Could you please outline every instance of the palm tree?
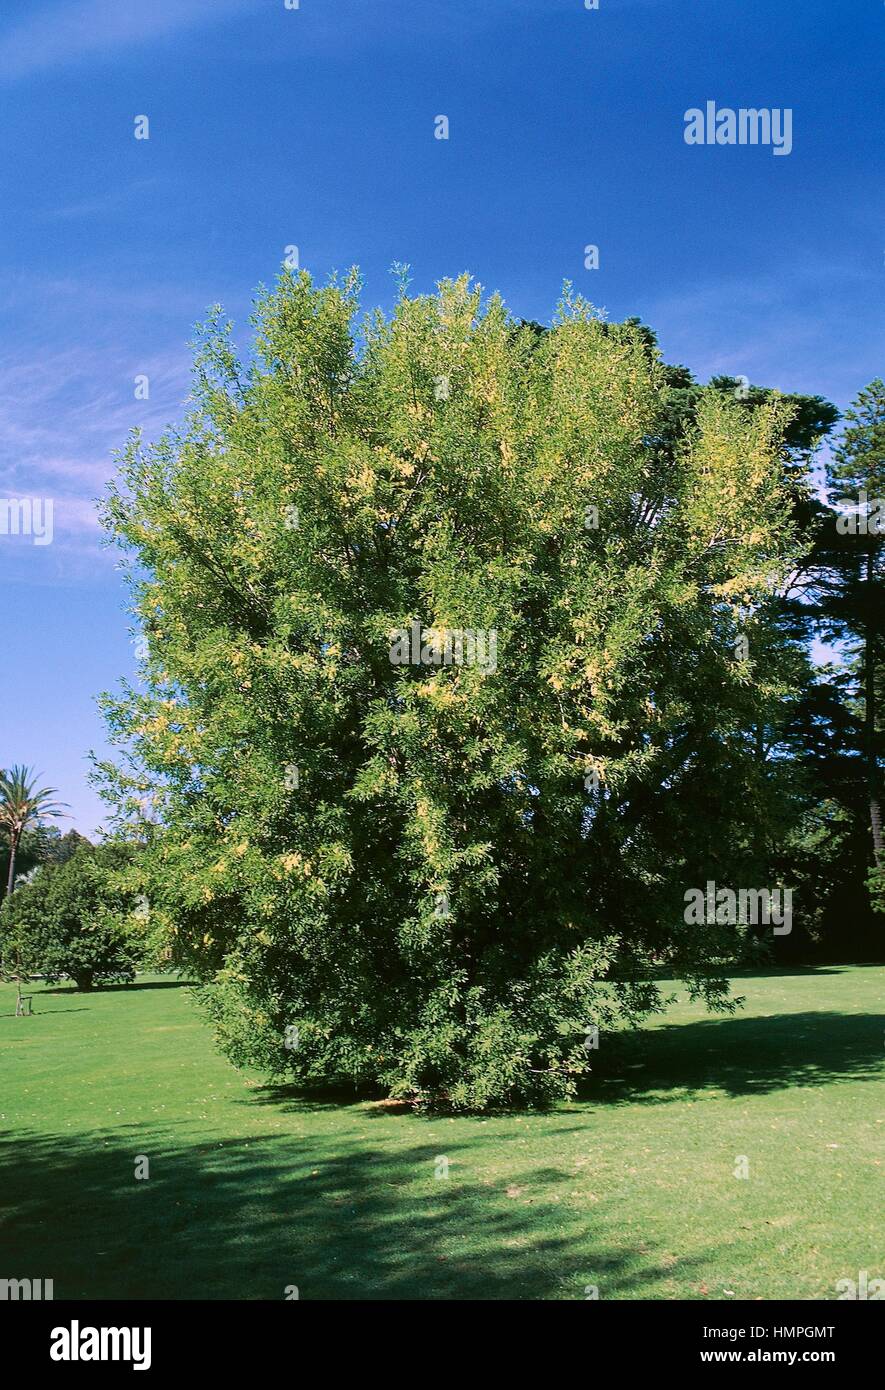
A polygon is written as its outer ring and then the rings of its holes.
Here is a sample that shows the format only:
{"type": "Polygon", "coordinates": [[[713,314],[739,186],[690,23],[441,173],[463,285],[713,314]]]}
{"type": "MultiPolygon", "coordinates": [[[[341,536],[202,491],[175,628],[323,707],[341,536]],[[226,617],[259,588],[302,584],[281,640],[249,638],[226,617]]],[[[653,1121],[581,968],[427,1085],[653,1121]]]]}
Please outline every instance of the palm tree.
{"type": "Polygon", "coordinates": [[[23,831],[48,816],[63,816],[63,804],[49,800],[57,793],[53,788],[36,789],[37,779],[26,766],[15,766],[7,772],[0,771],[0,830],[8,836],[10,854],[7,887],[8,896],[14,889],[16,856],[23,831]]]}
{"type": "MultiPolygon", "coordinates": [[[[9,842],[9,863],[7,887],[7,897],[13,893],[15,884],[15,861],[22,834],[28,827],[38,825],[44,817],[63,816],[62,804],[50,800],[57,792],[52,788],[37,789],[37,778],[28,767],[16,765],[8,771],[0,771],[0,832],[5,832],[9,842]]],[[[23,1012],[20,970],[17,979],[17,1014],[23,1012]]]]}

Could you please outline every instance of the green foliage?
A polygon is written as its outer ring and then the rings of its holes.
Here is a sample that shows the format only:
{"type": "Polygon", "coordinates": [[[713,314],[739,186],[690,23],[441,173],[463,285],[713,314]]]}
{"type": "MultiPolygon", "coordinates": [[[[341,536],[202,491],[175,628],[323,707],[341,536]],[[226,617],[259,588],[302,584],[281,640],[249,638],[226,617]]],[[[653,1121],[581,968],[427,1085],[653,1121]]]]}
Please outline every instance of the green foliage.
{"type": "Polygon", "coordinates": [[[16,765],[7,770],[0,770],[0,834],[5,842],[6,894],[13,892],[18,852],[23,838],[30,835],[32,853],[35,848],[45,819],[62,815],[62,804],[50,800],[56,794],[54,788],[38,788],[32,770],[24,765],[16,765]]]}
{"type": "Polygon", "coordinates": [[[109,530],[131,553],[136,611],[148,646],[142,685],[103,703],[123,760],[99,770],[123,822],[138,817],[153,920],[165,936],[167,957],[211,983],[207,1006],[232,1057],[303,1077],[342,1076],[466,1108],[568,1095],[586,1062],[586,1029],[619,1027],[660,1004],[649,967],[665,965],[712,1005],[727,1008],[721,968],[742,945],[735,931],[684,925],[684,891],[709,879],[764,884],[782,788],[758,746],[796,680],[794,655],[769,617],[770,601],[796,555],[795,503],[803,485],[782,466],[791,411],[771,393],[750,408],[721,389],[698,389],[677,439],[672,432],[673,386],[641,326],[606,324],[569,291],[549,332],[515,324],[496,295],[485,303],[464,278],[369,318],[355,347],[356,278],[318,290],[304,274],[286,276],[257,303],[254,361],[240,366],[218,314],[200,336],[192,417],[150,450],[133,440],[105,511],[109,530]],[[497,635],[496,664],[392,664],[390,635],[416,621],[430,635],[459,630],[497,635]]]}
{"type": "MultiPolygon", "coordinates": [[[[57,826],[37,824],[24,830],[19,842],[15,863],[16,880],[26,877],[34,869],[43,864],[66,862],[80,846],[89,846],[89,840],[73,829],[62,834],[57,826]]],[[[0,889],[7,882],[9,871],[9,844],[0,841],[0,889]]]]}
{"type": "MultiPolygon", "coordinates": [[[[806,692],[802,717],[810,786],[816,803],[810,811],[810,823],[827,821],[820,848],[830,870],[820,885],[834,942],[866,958],[883,951],[881,925],[870,913],[881,902],[878,883],[885,869],[882,833],[883,687],[885,676],[885,384],[877,379],[861,392],[844,417],[844,427],[834,446],[829,471],[831,509],[820,509],[814,545],[803,566],[801,620],[837,647],[841,660],[806,692]]],[[[814,831],[805,846],[815,854],[814,831]]]]}
{"type": "Polygon", "coordinates": [[[0,910],[0,941],[5,969],[21,976],[40,974],[52,983],[69,977],[82,989],[89,989],[96,981],[131,980],[141,956],[142,926],[137,915],[137,901],[122,887],[132,858],[131,848],[110,843],[95,848],[85,843],[67,861],[36,868],[29,880],[19,884],[0,910]]]}
{"type": "MultiPolygon", "coordinates": [[[[56,828],[37,825],[23,830],[17,847],[14,871],[16,878],[27,876],[37,866],[47,861],[50,845],[51,831],[56,828]]],[[[5,889],[9,876],[11,847],[9,839],[0,840],[0,894],[5,889]]]]}
{"type": "Polygon", "coordinates": [[[50,827],[46,830],[43,862],[57,864],[65,864],[81,848],[90,848],[91,844],[87,837],[72,829],[62,835],[56,827],[50,827]]]}

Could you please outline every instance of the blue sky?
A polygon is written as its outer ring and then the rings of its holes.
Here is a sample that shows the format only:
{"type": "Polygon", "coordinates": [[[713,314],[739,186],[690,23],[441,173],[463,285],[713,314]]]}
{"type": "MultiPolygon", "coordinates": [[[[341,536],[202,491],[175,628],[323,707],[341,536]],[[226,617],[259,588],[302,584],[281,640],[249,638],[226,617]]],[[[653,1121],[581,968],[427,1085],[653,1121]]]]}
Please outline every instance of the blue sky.
{"type": "Polygon", "coordinates": [[[0,317],[0,498],[51,497],[55,508],[52,545],[0,534],[3,611],[0,764],[34,763],[72,806],[73,825],[89,834],[102,822],[102,805],[86,784],[86,752],[104,747],[94,696],[136,670],[125,597],[112,553],[101,547],[94,506],[130,427],[154,431],[180,415],[188,383],[188,340],[208,305],[220,300],[244,333],[253,289],[273,278],[290,243],[316,277],[359,263],[367,304],[391,300],[391,263],[409,262],[418,291],[464,269],[503,294],[516,314],[548,322],[564,278],[615,319],[636,313],[657,330],[667,359],[687,363],[700,378],[724,371],[782,389],[820,392],[842,406],[883,367],[882,62],[885,6],[872,0],[600,0],[596,11],[579,0],[302,0],[296,11],[275,0],[4,0],[0,17],[0,317]],[[710,100],[720,106],[792,108],[794,149],[786,158],[765,147],[688,146],[683,113],[710,100]],[[584,269],[584,246],[599,246],[600,269],[584,269]],[[150,400],[135,400],[134,377],[150,378],[150,400]],[[448,116],[450,139],[434,139],[434,118],[448,116]],[[150,120],[150,140],[133,138],[138,115],[150,120]]]}

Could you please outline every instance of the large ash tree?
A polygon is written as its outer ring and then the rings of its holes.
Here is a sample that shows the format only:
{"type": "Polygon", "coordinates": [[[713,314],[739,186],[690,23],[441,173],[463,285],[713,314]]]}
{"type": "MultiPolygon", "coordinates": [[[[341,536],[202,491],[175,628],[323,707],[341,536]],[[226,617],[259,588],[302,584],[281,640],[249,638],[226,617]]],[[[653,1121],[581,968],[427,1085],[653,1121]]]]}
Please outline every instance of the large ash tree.
{"type": "Polygon", "coordinates": [[[721,968],[734,953],[736,928],[685,925],[684,890],[707,882],[765,885],[759,822],[777,816],[776,776],[760,761],[757,730],[772,725],[790,678],[790,655],[772,642],[766,607],[794,556],[795,487],[782,465],[787,408],[775,398],[749,410],[720,390],[701,391],[683,439],[661,443],[673,420],[667,375],[638,326],[606,324],[568,291],[549,333],[518,323],[465,279],[442,284],[436,295],[410,298],[403,285],[393,316],[373,315],[355,331],[356,279],[318,289],[303,272],[259,297],[252,359],[241,365],[218,314],[199,335],[193,411],[183,428],[149,449],[133,439],[106,509],[109,529],[127,550],[145,655],[141,684],[104,703],[122,758],[102,771],[125,816],[145,805],[152,927],[165,935],[167,958],[200,973],[222,1044],[234,1059],[303,1078],[349,1078],[466,1108],[568,1095],[587,1063],[586,1033],[636,1020],[659,1003],[654,968],[664,967],[717,1007],[728,1007],[721,968]],[[419,623],[418,662],[397,638],[419,623]]]}

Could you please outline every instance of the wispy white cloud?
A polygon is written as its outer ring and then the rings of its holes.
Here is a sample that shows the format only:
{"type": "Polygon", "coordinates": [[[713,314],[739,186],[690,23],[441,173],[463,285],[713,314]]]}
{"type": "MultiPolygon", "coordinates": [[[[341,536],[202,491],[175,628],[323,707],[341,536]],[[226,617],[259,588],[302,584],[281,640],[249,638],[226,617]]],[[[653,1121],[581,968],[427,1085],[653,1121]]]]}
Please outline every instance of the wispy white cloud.
{"type": "Polygon", "coordinates": [[[56,531],[72,547],[80,540],[91,549],[97,540],[98,526],[95,502],[114,471],[114,451],[122,447],[132,429],[139,426],[148,438],[156,437],[169,422],[180,419],[190,383],[188,354],[182,349],[135,361],[108,350],[72,348],[51,353],[35,353],[25,361],[0,360],[0,495],[52,498],[56,509],[56,531]],[[135,377],[148,378],[149,400],[135,399],[135,377]]]}
{"type": "Polygon", "coordinates": [[[127,210],[136,197],[141,197],[157,185],[157,180],[141,179],[113,188],[108,189],[93,196],[55,206],[40,214],[40,221],[65,221],[98,216],[104,218],[116,212],[127,210]]]}
{"type": "MultiPolygon", "coordinates": [[[[277,9],[284,22],[295,15],[283,16],[283,0],[53,0],[0,36],[0,82],[10,82],[41,73],[96,62],[174,35],[245,15],[265,20],[277,9]]],[[[546,23],[556,16],[584,15],[589,25],[598,22],[601,15],[661,6],[667,0],[600,0],[600,12],[585,14],[581,0],[447,0],[443,3],[418,4],[415,0],[324,0],[304,0],[297,17],[299,45],[301,53],[334,53],[343,43],[351,54],[358,47],[395,47],[430,31],[436,40],[458,38],[523,23],[546,23]]],[[[272,25],[273,41],[260,47],[267,62],[287,53],[272,25]]]]}
{"type": "Polygon", "coordinates": [[[111,310],[123,322],[135,315],[147,314],[157,319],[166,316],[175,330],[202,321],[209,306],[218,301],[226,303],[234,299],[238,287],[221,287],[207,281],[205,285],[152,278],[142,283],[109,278],[94,272],[68,276],[26,274],[22,272],[5,272],[0,268],[0,312],[21,315],[29,322],[36,303],[52,305],[56,323],[81,323],[84,316],[97,312],[105,318],[111,310]]]}
{"type": "Polygon", "coordinates": [[[872,291],[867,268],[829,262],[823,275],[820,263],[802,261],[777,273],[730,275],[655,296],[641,305],[641,314],[658,332],[666,359],[685,362],[702,380],[716,374],[746,375],[754,382],[789,391],[807,391],[826,395],[842,407],[867,379],[871,349],[884,340],[877,326],[862,332],[846,306],[860,302],[872,291]]]}
{"type": "Polygon", "coordinates": [[[0,80],[10,82],[44,72],[76,65],[82,61],[99,59],[164,38],[184,30],[212,24],[248,11],[258,12],[262,0],[150,0],[146,3],[134,3],[130,0],[56,0],[53,4],[44,5],[0,35],[0,80]]]}

